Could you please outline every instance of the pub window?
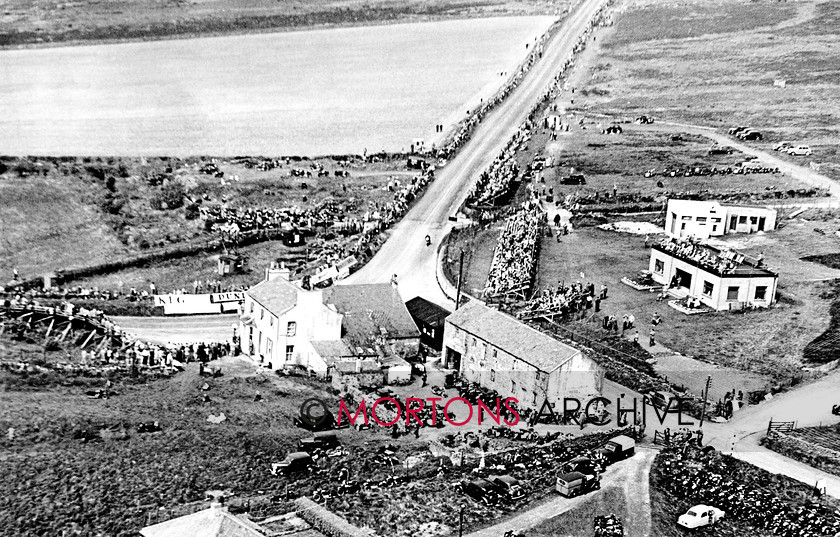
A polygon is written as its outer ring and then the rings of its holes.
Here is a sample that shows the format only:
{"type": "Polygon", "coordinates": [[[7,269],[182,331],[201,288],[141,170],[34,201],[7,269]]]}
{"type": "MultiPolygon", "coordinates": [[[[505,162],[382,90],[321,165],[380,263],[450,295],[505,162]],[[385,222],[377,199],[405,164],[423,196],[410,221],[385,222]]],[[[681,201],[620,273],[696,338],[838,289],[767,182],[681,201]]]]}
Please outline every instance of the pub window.
{"type": "Polygon", "coordinates": [[[727,290],[727,300],[730,301],[738,301],[739,287],[735,286],[730,286],[727,290]]]}
{"type": "Polygon", "coordinates": [[[714,286],[711,282],[705,281],[703,283],[703,294],[710,297],[714,290],[714,286]]]}
{"type": "Polygon", "coordinates": [[[287,337],[292,337],[296,335],[296,322],[287,322],[287,331],[286,333],[287,337]]]}
{"type": "Polygon", "coordinates": [[[290,362],[293,358],[294,352],[294,347],[293,345],[289,345],[287,346],[286,347],[286,360],[290,362]]]}
{"type": "Polygon", "coordinates": [[[690,216],[682,216],[681,219],[687,221],[692,220],[692,217],[690,216]]]}
{"type": "Polygon", "coordinates": [[[755,292],[755,299],[758,300],[765,300],[766,298],[767,286],[757,286],[755,292]]]}

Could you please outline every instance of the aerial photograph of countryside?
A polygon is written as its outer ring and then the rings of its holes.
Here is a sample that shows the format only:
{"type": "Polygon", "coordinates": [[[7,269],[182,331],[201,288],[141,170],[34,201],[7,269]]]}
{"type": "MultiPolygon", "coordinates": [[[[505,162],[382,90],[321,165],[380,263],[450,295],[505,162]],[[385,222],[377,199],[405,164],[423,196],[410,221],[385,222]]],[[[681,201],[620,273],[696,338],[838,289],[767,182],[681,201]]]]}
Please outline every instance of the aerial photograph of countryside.
{"type": "Polygon", "coordinates": [[[1,0],[0,10],[0,537],[840,537],[840,0],[1,0]]]}

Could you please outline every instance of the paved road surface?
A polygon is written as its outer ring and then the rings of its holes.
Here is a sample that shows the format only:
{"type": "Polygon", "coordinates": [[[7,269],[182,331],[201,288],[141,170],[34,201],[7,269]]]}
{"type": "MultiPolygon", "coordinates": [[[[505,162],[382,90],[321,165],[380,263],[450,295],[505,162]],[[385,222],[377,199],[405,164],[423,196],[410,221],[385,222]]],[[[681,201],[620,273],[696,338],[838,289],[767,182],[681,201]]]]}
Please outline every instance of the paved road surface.
{"type": "MultiPolygon", "coordinates": [[[[625,493],[625,498],[634,515],[633,520],[628,520],[628,534],[637,537],[647,537],[650,533],[650,504],[648,484],[649,473],[656,451],[640,447],[634,456],[610,467],[602,476],[602,490],[615,487],[623,489],[625,493]]],[[[525,531],[550,519],[582,505],[601,492],[597,491],[586,495],[567,499],[559,495],[546,502],[495,525],[470,533],[465,537],[500,537],[507,531],[525,531]]]]}
{"type": "Polygon", "coordinates": [[[418,295],[451,308],[455,305],[441,290],[437,282],[436,253],[442,240],[452,227],[449,216],[454,216],[467,196],[474,181],[489,166],[505,144],[516,131],[571,53],[580,35],[602,4],[603,0],[585,0],[569,17],[545,48],[544,56],[531,70],[517,89],[495,110],[486,117],[454,159],[436,172],[436,178],[424,195],[401,221],[390,231],[390,236],[381,249],[366,266],[342,282],[347,284],[389,282],[393,274],[397,274],[401,294],[406,301],[418,295]],[[426,246],[424,238],[428,234],[432,239],[432,246],[426,246]]]}
{"type": "Polygon", "coordinates": [[[110,317],[120,327],[138,338],[155,343],[186,343],[198,341],[228,341],[232,336],[232,325],[238,322],[238,316],[234,314],[224,314],[220,315],[202,315],[171,317],[110,317]]]}

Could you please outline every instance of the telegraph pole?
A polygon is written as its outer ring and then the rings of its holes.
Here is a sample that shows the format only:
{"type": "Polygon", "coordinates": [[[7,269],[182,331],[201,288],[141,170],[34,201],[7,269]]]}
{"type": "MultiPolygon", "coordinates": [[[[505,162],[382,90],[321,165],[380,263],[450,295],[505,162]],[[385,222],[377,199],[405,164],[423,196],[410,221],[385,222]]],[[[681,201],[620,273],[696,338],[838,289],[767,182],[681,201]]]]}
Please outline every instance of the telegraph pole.
{"type": "Polygon", "coordinates": [[[463,532],[464,510],[464,506],[462,505],[460,506],[459,519],[459,537],[463,537],[463,532]]]}
{"type": "Polygon", "coordinates": [[[708,397],[712,379],[710,375],[707,378],[705,387],[705,391],[703,395],[703,403],[700,422],[700,427],[702,428],[705,416],[708,397]]]}
{"type": "Polygon", "coordinates": [[[462,248],[460,251],[459,269],[458,276],[457,289],[455,309],[457,310],[460,305],[461,292],[462,286],[462,277],[464,258],[464,251],[462,248]]]}

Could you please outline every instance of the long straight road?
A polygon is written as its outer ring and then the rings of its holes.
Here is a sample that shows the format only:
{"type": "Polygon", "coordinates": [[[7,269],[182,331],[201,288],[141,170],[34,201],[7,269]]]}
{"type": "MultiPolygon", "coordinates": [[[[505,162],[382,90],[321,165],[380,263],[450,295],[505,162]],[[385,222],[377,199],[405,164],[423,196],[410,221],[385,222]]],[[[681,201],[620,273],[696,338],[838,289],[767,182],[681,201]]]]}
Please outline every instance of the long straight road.
{"type": "Polygon", "coordinates": [[[401,294],[405,300],[420,296],[444,306],[454,307],[453,301],[442,292],[437,282],[437,251],[443,239],[453,226],[448,217],[454,216],[466,198],[474,182],[491,163],[527,117],[534,104],[539,100],[572,52],[579,38],[605,0],[582,0],[546,45],[543,56],[531,69],[520,84],[503,103],[485,117],[470,139],[460,150],[454,159],[436,171],[436,177],[423,196],[400,222],[390,232],[390,236],[378,253],[360,270],[339,284],[374,283],[388,282],[396,273],[401,294]],[[428,233],[433,243],[426,247],[425,238],[428,233]]]}

